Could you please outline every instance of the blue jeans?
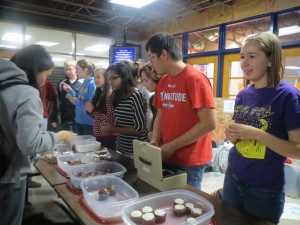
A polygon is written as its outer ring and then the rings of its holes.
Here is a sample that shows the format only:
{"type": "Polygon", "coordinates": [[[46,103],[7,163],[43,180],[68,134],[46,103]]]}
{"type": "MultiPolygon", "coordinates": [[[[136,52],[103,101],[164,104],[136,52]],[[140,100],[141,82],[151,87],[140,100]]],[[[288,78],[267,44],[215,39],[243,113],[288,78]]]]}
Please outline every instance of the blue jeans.
{"type": "Polygon", "coordinates": [[[24,179],[19,182],[15,183],[8,183],[6,184],[0,183],[0,217],[0,225],[21,225],[22,221],[25,197],[26,187],[26,179],[24,179]]]}
{"type": "Polygon", "coordinates": [[[234,175],[230,168],[228,168],[225,175],[224,185],[223,192],[223,199],[224,201],[234,205],[243,210],[251,214],[264,220],[269,221],[275,224],[278,224],[284,207],[285,198],[284,189],[275,189],[255,188],[243,181],[242,181],[234,175]]]}
{"type": "Polygon", "coordinates": [[[179,168],[187,173],[187,184],[188,184],[196,188],[197,189],[201,190],[201,186],[202,180],[206,165],[204,164],[205,165],[190,167],[179,167],[179,168]]]}

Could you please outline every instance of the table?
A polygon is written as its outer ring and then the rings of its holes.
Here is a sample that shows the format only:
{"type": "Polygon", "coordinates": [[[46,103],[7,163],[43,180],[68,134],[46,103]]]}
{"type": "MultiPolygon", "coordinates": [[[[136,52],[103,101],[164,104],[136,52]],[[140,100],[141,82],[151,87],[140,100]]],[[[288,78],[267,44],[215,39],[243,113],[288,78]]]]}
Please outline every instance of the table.
{"type": "MultiPolygon", "coordinates": [[[[101,224],[96,221],[84,210],[80,204],[80,199],[81,195],[75,194],[69,191],[66,186],[67,179],[58,173],[56,169],[56,165],[50,164],[45,161],[40,159],[36,164],[37,169],[45,178],[63,200],[70,209],[76,216],[82,224],[93,225],[97,225],[101,224]]],[[[246,213],[237,208],[226,203],[219,199],[193,187],[188,185],[187,185],[182,188],[196,193],[205,198],[214,206],[215,213],[213,217],[216,221],[216,225],[272,225],[272,223],[264,221],[246,213]]],[[[123,178],[130,185],[138,192],[140,197],[146,196],[160,191],[136,177],[137,176],[137,172],[134,166],[133,160],[112,151],[112,160],[118,162],[128,169],[123,178]]],[[[116,225],[124,224],[122,223],[117,223],[116,225]]]]}

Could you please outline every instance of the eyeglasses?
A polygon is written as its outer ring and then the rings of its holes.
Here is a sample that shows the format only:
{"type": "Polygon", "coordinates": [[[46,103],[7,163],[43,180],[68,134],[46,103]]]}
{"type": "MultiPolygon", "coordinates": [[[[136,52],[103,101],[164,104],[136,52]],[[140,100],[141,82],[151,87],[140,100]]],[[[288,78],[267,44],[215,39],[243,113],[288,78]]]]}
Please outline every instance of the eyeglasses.
{"type": "Polygon", "coordinates": [[[109,82],[110,80],[110,82],[115,80],[121,77],[119,76],[111,76],[108,80],[109,82]]]}
{"type": "Polygon", "coordinates": [[[151,61],[158,55],[154,55],[148,58],[149,60],[150,61],[151,61]]]}

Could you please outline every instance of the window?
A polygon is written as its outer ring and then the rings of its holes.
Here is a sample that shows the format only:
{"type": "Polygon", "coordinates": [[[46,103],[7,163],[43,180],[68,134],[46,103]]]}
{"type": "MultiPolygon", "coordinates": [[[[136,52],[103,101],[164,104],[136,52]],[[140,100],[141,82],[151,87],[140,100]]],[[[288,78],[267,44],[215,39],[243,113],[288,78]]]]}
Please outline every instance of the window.
{"type": "Polygon", "coordinates": [[[239,48],[243,45],[242,44],[248,35],[255,34],[261,32],[270,31],[270,17],[266,17],[258,19],[257,19],[244,22],[236,23],[232,25],[228,25],[226,28],[226,49],[239,48]]]}

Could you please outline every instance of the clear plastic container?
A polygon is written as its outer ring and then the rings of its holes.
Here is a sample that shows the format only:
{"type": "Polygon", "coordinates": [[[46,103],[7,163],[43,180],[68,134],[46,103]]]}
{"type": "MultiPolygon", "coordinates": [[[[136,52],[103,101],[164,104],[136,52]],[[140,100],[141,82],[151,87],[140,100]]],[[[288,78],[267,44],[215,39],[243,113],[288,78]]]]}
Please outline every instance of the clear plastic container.
{"type": "Polygon", "coordinates": [[[97,141],[85,141],[87,142],[79,143],[75,144],[75,148],[77,152],[81,152],[81,153],[97,151],[101,149],[101,143],[97,141]]]}
{"type": "Polygon", "coordinates": [[[75,146],[77,144],[83,144],[90,141],[96,141],[96,137],[89,135],[77,135],[76,137],[75,135],[74,142],[75,146]]]}
{"type": "Polygon", "coordinates": [[[72,152],[72,146],[70,144],[66,144],[60,143],[61,144],[56,144],[54,148],[54,152],[55,152],[59,155],[63,153],[64,152],[72,152]]]}
{"type": "Polygon", "coordinates": [[[196,222],[192,224],[203,225],[210,225],[211,218],[214,214],[214,209],[212,204],[208,201],[202,197],[190,191],[184,190],[172,190],[151,195],[141,198],[137,201],[129,205],[126,205],[122,210],[122,218],[125,224],[132,225],[136,224],[130,219],[130,215],[132,211],[137,210],[141,211],[143,207],[148,206],[152,207],[154,211],[155,210],[160,209],[166,211],[166,220],[164,225],[186,225],[190,224],[186,222],[187,218],[192,216],[174,217],[173,212],[174,199],[178,198],[182,198],[185,202],[189,202],[197,205],[201,205],[201,209],[203,206],[203,214],[200,216],[195,218],[196,222]]]}
{"type": "MultiPolygon", "coordinates": [[[[120,164],[115,162],[105,161],[101,161],[103,162],[90,163],[88,164],[78,165],[71,167],[69,171],[70,171],[69,175],[72,183],[74,187],[79,189],[80,187],[80,182],[86,178],[88,177],[82,177],[78,176],[78,173],[86,173],[110,170],[109,175],[112,175],[122,178],[125,172],[127,171],[125,167],[124,167],[120,164]]],[[[95,177],[104,176],[102,175],[95,175],[95,177]]],[[[106,174],[104,175],[108,175],[109,174],[106,174]]]]}
{"type": "Polygon", "coordinates": [[[76,154],[66,155],[62,155],[57,157],[57,161],[59,168],[69,175],[69,169],[74,166],[77,166],[75,165],[71,165],[66,162],[71,161],[81,161],[82,165],[93,162],[96,162],[96,159],[94,159],[91,157],[81,153],[74,153],[76,154]]]}
{"type": "Polygon", "coordinates": [[[109,175],[102,175],[104,176],[93,177],[87,178],[82,181],[80,185],[83,193],[84,199],[89,206],[97,216],[106,219],[117,218],[121,218],[121,211],[123,207],[139,199],[138,193],[133,188],[120,178],[115,176],[109,175]],[[116,196],[109,196],[107,200],[101,201],[99,200],[98,191],[102,188],[106,187],[111,185],[115,185],[117,189],[116,196]]]}

